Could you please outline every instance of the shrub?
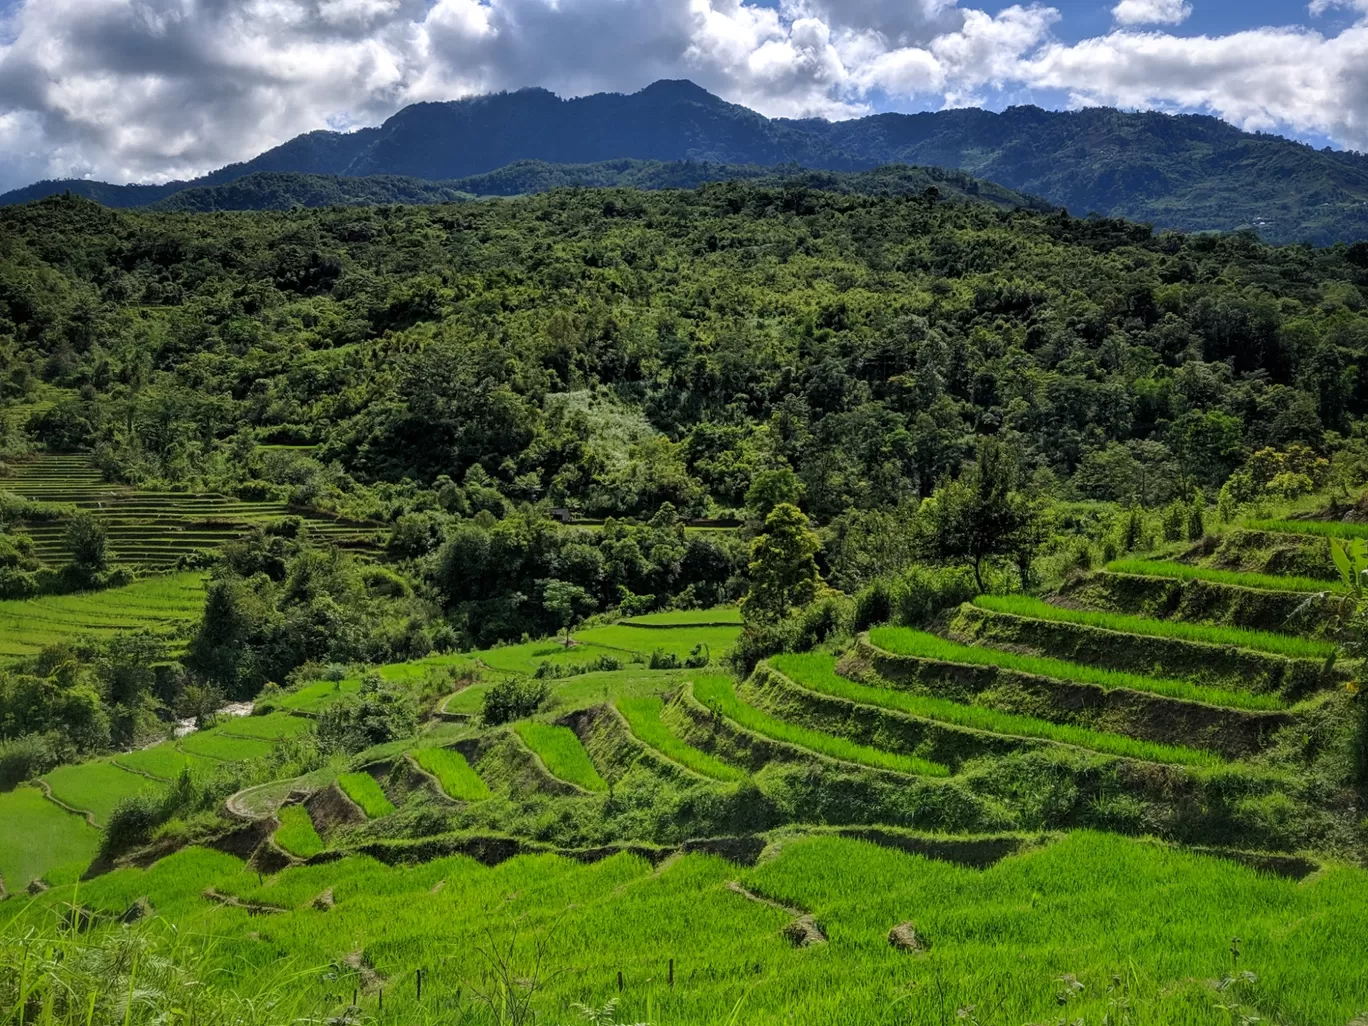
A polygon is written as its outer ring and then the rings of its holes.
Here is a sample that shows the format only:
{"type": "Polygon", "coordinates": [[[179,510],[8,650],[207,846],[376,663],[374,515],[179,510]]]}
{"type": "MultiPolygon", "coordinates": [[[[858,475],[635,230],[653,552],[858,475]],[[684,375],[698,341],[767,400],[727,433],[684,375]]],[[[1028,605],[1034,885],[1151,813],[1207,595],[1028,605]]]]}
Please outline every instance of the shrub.
{"type": "Polygon", "coordinates": [[[55,766],[59,760],[58,755],[50,741],[38,734],[29,734],[17,738],[0,742],[0,790],[8,790],[20,783],[38,776],[55,766]]]}
{"type": "Polygon", "coordinates": [[[484,723],[491,726],[506,723],[532,715],[542,706],[549,694],[550,686],[543,680],[518,675],[507,677],[494,682],[483,692],[481,717],[484,723]]]}
{"type": "Polygon", "coordinates": [[[411,690],[386,682],[376,673],[370,673],[364,678],[359,692],[326,706],[318,715],[317,732],[319,744],[326,751],[358,752],[372,746],[414,734],[418,728],[419,714],[418,702],[411,690]]]}
{"type": "Polygon", "coordinates": [[[956,607],[974,598],[978,591],[972,571],[968,567],[934,568],[918,566],[909,569],[893,580],[890,587],[890,622],[905,626],[922,626],[945,609],[956,607]]]}

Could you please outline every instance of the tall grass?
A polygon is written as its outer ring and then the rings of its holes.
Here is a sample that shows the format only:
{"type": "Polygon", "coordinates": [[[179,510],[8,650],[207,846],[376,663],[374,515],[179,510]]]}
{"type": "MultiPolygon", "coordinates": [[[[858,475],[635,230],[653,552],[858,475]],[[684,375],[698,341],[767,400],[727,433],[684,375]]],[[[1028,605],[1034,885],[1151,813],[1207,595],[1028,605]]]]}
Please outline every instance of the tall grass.
{"type": "Polygon", "coordinates": [[[380,818],[393,812],[395,808],[373,777],[364,772],[341,773],[337,780],[338,785],[349,798],[358,805],[369,819],[380,818]]]}
{"type": "Polygon", "coordinates": [[[814,691],[850,701],[906,713],[935,721],[997,734],[1045,740],[1079,747],[1119,757],[1159,763],[1189,765],[1215,765],[1223,761],[1215,754],[1186,747],[1155,743],[972,705],[890,689],[871,687],[848,680],[835,673],[835,658],[825,653],[775,655],[770,661],[773,667],[797,683],[814,691]]]}
{"type": "Polygon", "coordinates": [[[436,777],[445,793],[452,798],[464,801],[480,801],[491,797],[490,789],[459,752],[444,748],[421,748],[411,753],[415,761],[422,769],[436,777]]]}
{"type": "Polygon", "coordinates": [[[1333,643],[1271,632],[1162,620],[1101,611],[1066,609],[1025,595],[984,595],[975,599],[974,604],[988,611],[1038,619],[1073,623],[1125,633],[1263,651],[1287,657],[1322,660],[1333,656],[1337,649],[1333,643]]]}
{"type": "Polygon", "coordinates": [[[860,744],[783,720],[742,701],[736,694],[731,680],[725,676],[706,675],[693,678],[693,691],[695,698],[710,710],[734,721],[745,729],[780,742],[807,749],[815,753],[846,762],[917,776],[949,776],[948,768],[935,762],[860,744]]]}
{"type": "Polygon", "coordinates": [[[1273,590],[1314,593],[1340,590],[1337,586],[1328,581],[1302,577],[1289,577],[1215,569],[1165,561],[1131,559],[1114,561],[1105,568],[1113,573],[1152,577],[1161,577],[1187,581],[1203,581],[1261,590],[1273,590]]]}
{"type": "Polygon", "coordinates": [[[679,739],[662,720],[663,701],[659,696],[620,697],[616,702],[616,707],[626,720],[634,736],[670,759],[701,775],[724,781],[733,781],[744,779],[746,775],[744,771],[690,745],[679,739]]]}
{"type": "Polygon", "coordinates": [[[984,647],[963,645],[913,628],[878,627],[871,630],[870,637],[874,645],[892,653],[943,662],[989,666],[1061,680],[1089,683],[1108,689],[1128,689],[1183,700],[1241,709],[1270,710],[1285,708],[1286,703],[1276,695],[1261,695],[1198,685],[1176,678],[1164,678],[1107,669],[1048,657],[1030,656],[984,647]]]}
{"type": "Polygon", "coordinates": [[[544,942],[548,985],[532,999],[538,1023],[584,1022],[571,1005],[619,1001],[617,1021],[690,1026],[824,1022],[852,1026],[958,1023],[1128,1022],[1135,1026],[1230,1026],[1255,1015],[1267,1023],[1343,1026],[1367,1009],[1368,872],[1336,864],[1302,883],[1153,843],[1084,831],[978,870],[838,836],[792,837],[752,869],[693,853],[660,866],[623,854],[590,865],[552,856],[522,856],[492,867],[458,856],[425,864],[386,866],[366,857],[286,870],[263,882],[228,855],[195,849],[176,853],[147,870],[124,869],[26,901],[0,905],[0,1021],[17,1026],[17,1008],[31,1009],[30,1026],[119,1026],[194,1022],[264,1026],[290,1022],[373,1021],[429,1026],[498,1021],[470,1000],[488,966],[480,951],[516,943],[513,975],[526,980],[535,941],[544,942]],[[791,914],[732,893],[727,881],[811,912],[832,941],[820,951],[792,947],[779,936],[791,914]],[[207,887],[287,910],[264,919],[216,907],[200,896],[207,887]],[[385,980],[384,1011],[343,960],[360,948],[385,980]],[[890,926],[911,920],[930,951],[916,956],[888,944],[890,926]],[[63,905],[71,901],[112,914],[83,931],[64,929],[63,905]],[[123,927],[116,917],[143,895],[161,917],[123,927]],[[336,906],[322,914],[310,904],[325,889],[333,890],[336,906]],[[413,982],[417,968],[426,968],[421,1001],[413,982]],[[1238,964],[1231,954],[1231,938],[1240,937],[1238,964]],[[348,1014],[354,987],[361,1007],[348,1014]]]}
{"type": "Polygon", "coordinates": [[[1246,522],[1243,526],[1251,530],[1277,533],[1294,534],[1342,539],[1368,538],[1368,524],[1345,523],[1336,521],[1294,520],[1264,520],[1246,522]]]}
{"type": "Polygon", "coordinates": [[[318,834],[306,809],[301,805],[283,806],[278,813],[280,825],[274,836],[276,843],[286,851],[300,858],[308,858],[325,850],[326,846],[318,834]]]}
{"type": "Polygon", "coordinates": [[[608,791],[608,785],[597,771],[576,734],[570,728],[523,720],[515,725],[517,733],[532,751],[536,753],[554,776],[589,791],[608,791]]]}

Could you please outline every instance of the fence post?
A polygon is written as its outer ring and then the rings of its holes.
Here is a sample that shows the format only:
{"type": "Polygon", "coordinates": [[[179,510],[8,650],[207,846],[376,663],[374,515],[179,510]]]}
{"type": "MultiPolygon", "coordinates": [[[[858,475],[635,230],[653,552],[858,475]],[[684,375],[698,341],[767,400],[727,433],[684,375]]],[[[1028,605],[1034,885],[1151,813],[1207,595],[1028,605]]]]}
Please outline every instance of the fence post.
{"type": "Polygon", "coordinates": [[[622,970],[618,970],[617,975],[617,988],[620,993],[624,990],[624,982],[622,970]]]}
{"type": "Polygon", "coordinates": [[[669,987],[673,988],[674,984],[674,958],[669,958],[668,979],[669,987]]]}

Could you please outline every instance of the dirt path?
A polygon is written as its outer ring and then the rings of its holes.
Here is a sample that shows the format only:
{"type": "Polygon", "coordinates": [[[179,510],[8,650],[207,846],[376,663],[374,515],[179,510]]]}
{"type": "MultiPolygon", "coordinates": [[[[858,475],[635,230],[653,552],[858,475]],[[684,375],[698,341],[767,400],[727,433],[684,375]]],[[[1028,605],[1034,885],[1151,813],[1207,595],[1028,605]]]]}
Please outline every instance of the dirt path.
{"type": "Polygon", "coordinates": [[[782,931],[795,946],[804,947],[827,944],[827,937],[817,924],[813,915],[793,906],[788,906],[748,890],[738,881],[729,881],[727,885],[728,889],[750,901],[758,903],[783,912],[793,917],[791,921],[782,931]]]}

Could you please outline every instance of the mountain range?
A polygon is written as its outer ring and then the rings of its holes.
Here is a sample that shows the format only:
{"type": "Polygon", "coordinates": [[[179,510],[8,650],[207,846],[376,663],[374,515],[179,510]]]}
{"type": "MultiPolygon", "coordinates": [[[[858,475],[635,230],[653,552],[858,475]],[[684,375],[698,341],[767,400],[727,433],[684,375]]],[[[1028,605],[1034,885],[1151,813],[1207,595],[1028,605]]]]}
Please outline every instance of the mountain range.
{"type": "Polygon", "coordinates": [[[1269,241],[1328,243],[1368,238],[1368,155],[1315,148],[1274,135],[1244,132],[1214,117],[1094,108],[1060,113],[1022,105],[999,113],[971,108],[911,114],[886,113],[847,121],[773,119],[719,98],[688,81],[660,81],[634,94],[600,94],[564,100],[540,88],[405,107],[379,126],[346,133],[319,131],[301,135],[244,163],[234,164],[189,182],[123,186],[83,180],[45,181],[0,196],[0,204],[20,203],[69,190],[113,207],[159,206],[191,210],[254,209],[351,203],[448,201],[470,196],[510,194],[566,185],[692,186],[708,180],[783,176],[798,169],[861,173],[890,164],[950,168],[1080,214],[1101,213],[1186,231],[1253,229],[1269,241]]]}

